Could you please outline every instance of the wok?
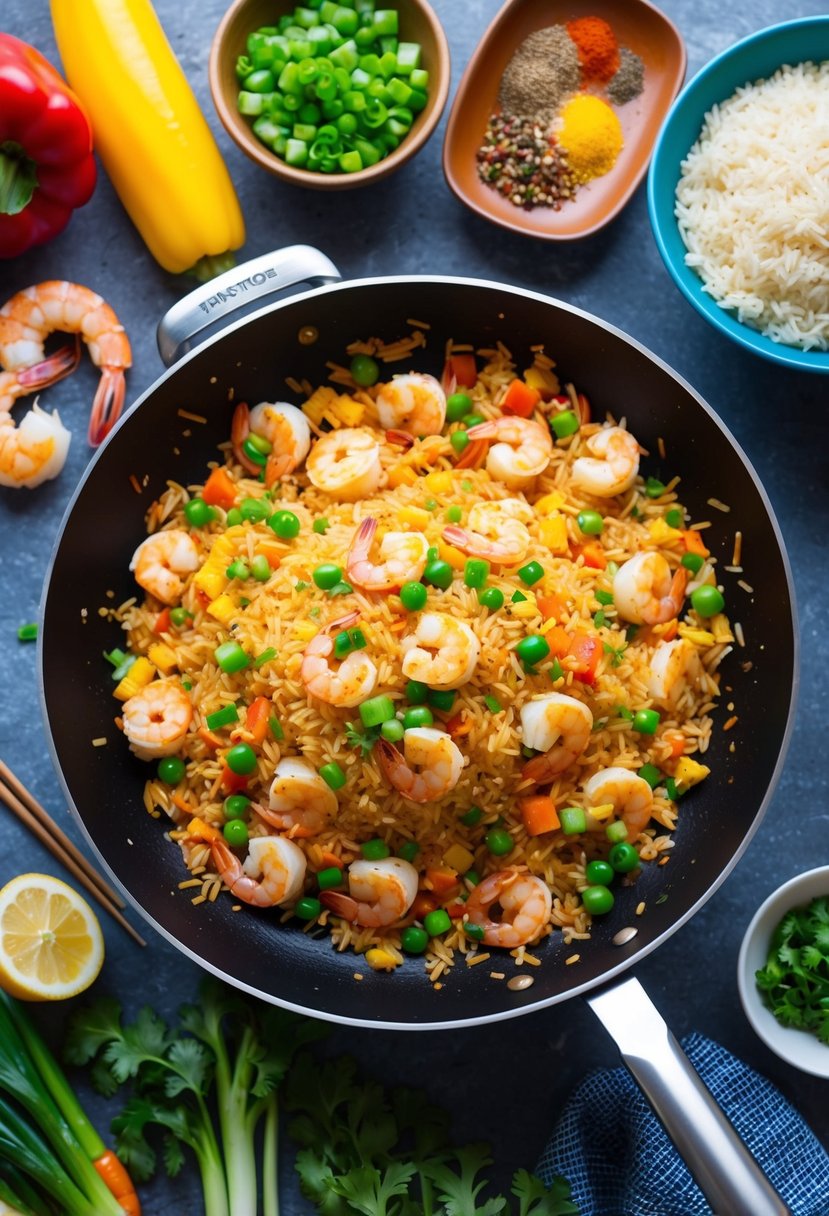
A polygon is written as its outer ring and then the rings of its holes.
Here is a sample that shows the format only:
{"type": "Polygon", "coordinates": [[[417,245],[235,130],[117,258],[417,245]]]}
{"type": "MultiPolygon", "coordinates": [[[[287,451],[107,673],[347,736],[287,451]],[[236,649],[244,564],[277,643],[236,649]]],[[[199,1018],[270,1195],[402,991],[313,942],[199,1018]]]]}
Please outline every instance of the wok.
{"type": "Polygon", "coordinates": [[[757,827],[779,775],[789,734],[796,685],[797,651],[792,585],[788,562],[772,508],[745,455],[710,407],[665,364],[619,330],[560,301],[493,282],[431,275],[338,282],[335,268],[318,250],[296,245],[225,274],[176,305],[159,326],[159,349],[171,368],[130,409],[95,456],[66,511],[45,585],[40,656],[44,711],[56,766],[81,827],[106,868],[153,927],[204,968],[257,997],[331,1020],[389,1028],[444,1028],[509,1018],[583,993],[606,1026],[720,1216],[786,1212],[723,1118],[636,980],[622,974],[689,919],[730,873],[757,827]],[[731,584],[728,607],[744,629],[745,646],[728,659],[724,678],[739,721],[731,732],[721,730],[727,712],[718,710],[708,759],[713,773],[683,806],[669,865],[646,865],[634,887],[619,889],[612,913],[595,921],[592,940],[578,944],[579,963],[563,965],[572,951],[555,935],[542,945],[532,987],[517,993],[490,979],[487,968],[454,967],[437,994],[425,978],[421,960],[410,960],[391,976],[370,971],[356,984],[354,956],[337,954],[328,943],[254,910],[232,913],[230,899],[197,908],[176,888],[183,875],[179,852],[163,838],[164,824],[147,815],[141,799],[147,766],[130,755],[114,723],[111,683],[101,654],[120,642],[120,630],[97,612],[135,593],[128,560],[144,532],[144,513],[170,477],[197,482],[229,431],[233,400],[292,399],[284,377],[325,382],[325,359],[339,358],[354,337],[406,335],[411,316],[431,323],[427,348],[392,370],[440,370],[446,338],[489,346],[501,338],[525,367],[531,346],[543,341],[563,376],[589,396],[598,417],[608,410],[627,417],[632,431],[654,453],[642,466],[647,475],[682,477],[682,499],[696,519],[714,517],[707,540],[722,567],[730,564],[735,529],[743,532],[744,579],[760,590],[750,595],[731,584]],[[271,292],[295,291],[299,282],[306,288],[241,318],[189,351],[194,335],[271,292]],[[706,505],[711,496],[728,502],[729,515],[706,505]],[[621,945],[617,934],[630,925],[638,932],[621,945]],[[203,425],[181,417],[180,409],[207,418],[203,425]],[[668,455],[664,463],[656,456],[659,436],[668,455]]]}

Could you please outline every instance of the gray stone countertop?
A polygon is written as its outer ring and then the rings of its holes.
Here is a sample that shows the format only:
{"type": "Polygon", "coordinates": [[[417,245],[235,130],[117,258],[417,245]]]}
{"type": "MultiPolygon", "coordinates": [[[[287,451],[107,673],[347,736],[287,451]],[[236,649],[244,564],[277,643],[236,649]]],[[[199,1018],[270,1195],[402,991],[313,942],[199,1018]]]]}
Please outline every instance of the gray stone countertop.
{"type": "MultiPolygon", "coordinates": [[[[828,643],[821,616],[827,581],[825,538],[829,505],[825,378],[794,373],[751,356],[713,331],[680,296],[665,271],[650,232],[644,182],[620,216],[605,230],[581,242],[550,244],[501,231],[464,209],[447,188],[439,162],[448,111],[428,145],[405,169],[369,190],[330,194],[295,189],[265,174],[242,155],[220,126],[209,95],[206,71],[210,41],[226,5],[220,0],[157,0],[157,11],[214,131],[239,193],[248,225],[244,257],[296,242],[315,244],[331,257],[346,277],[422,272],[490,278],[538,290],[597,314],[642,342],[690,382],[722,417],[754,463],[776,511],[794,572],[804,659],[795,730],[783,775],[764,820],[732,874],[695,916],[638,966],[636,972],[678,1038],[694,1030],[714,1038],[772,1079],[829,1147],[828,1083],[794,1070],[766,1049],[745,1020],[736,988],[736,959],[742,935],[757,906],[781,881],[829,860],[826,753],[828,643]]],[[[618,1064],[617,1051],[582,1001],[574,1001],[506,1023],[410,1036],[391,1031],[334,1027],[325,1050],[352,1054],[383,1082],[425,1085],[432,1099],[450,1110],[457,1141],[490,1140],[504,1182],[516,1167],[532,1165],[571,1087],[589,1070],[618,1064]]],[[[78,372],[44,394],[44,405],[57,408],[75,436],[61,477],[34,492],[0,490],[0,754],[82,848],[88,848],[66,808],[48,752],[39,701],[36,648],[16,641],[18,625],[38,618],[41,586],[63,512],[90,456],[84,433],[97,376],[85,357],[78,372]]],[[[128,400],[139,396],[163,371],[155,345],[156,321],[186,288],[156,265],[128,220],[103,171],[93,199],[52,244],[0,265],[0,302],[29,284],[60,277],[89,285],[113,304],[133,343],[134,365],[128,376],[128,400]]],[[[201,970],[145,925],[150,944],[142,951],[102,914],[108,954],[100,986],[119,994],[130,1012],[146,1002],[166,1014],[195,995],[201,970]]],[[[822,12],[819,0],[756,0],[751,6],[724,5],[715,0],[664,0],[663,8],[687,42],[689,76],[736,39],[782,19],[822,12]]],[[[453,64],[451,102],[465,64],[497,9],[496,0],[434,1],[449,38],[453,64]]],[[[61,874],[51,856],[8,815],[1,814],[0,884],[28,869],[61,874]]],[[[46,0],[4,0],[0,25],[58,62],[46,0]]],[[[201,1210],[192,1162],[174,1182],[160,1177],[143,1191],[145,1213],[195,1216],[201,1210]]],[[[283,1147],[284,1216],[304,1213],[286,1143],[283,1147]]],[[[37,1009],[39,1022],[58,1045],[65,1008],[37,1009]]],[[[102,1125],[111,1110],[78,1083],[102,1125]]]]}

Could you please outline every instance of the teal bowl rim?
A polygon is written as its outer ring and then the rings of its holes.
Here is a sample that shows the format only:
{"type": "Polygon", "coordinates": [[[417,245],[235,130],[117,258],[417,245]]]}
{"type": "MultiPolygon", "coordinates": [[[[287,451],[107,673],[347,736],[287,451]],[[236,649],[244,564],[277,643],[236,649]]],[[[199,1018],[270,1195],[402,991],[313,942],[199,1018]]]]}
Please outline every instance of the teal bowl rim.
{"type": "Polygon", "coordinates": [[[752,67],[756,51],[781,44],[775,58],[776,66],[808,60],[820,62],[829,55],[829,37],[824,55],[818,47],[811,53],[806,46],[794,56],[787,47],[809,30],[819,29],[829,34],[829,14],[796,18],[756,31],[721,52],[700,69],[684,87],[669,110],[655,144],[647,179],[647,202],[652,231],[661,257],[673,281],[692,306],[719,331],[746,349],[771,361],[793,369],[829,374],[829,351],[805,351],[775,342],[739,321],[704,292],[700,278],[684,262],[685,249],[674,215],[673,206],[681,161],[694,143],[707,111],[715,104],[726,99],[742,84],[770,75],[774,69],[752,67]],[[688,123],[693,115],[697,116],[691,124],[695,133],[687,140],[678,138],[677,127],[688,123]],[[722,83],[712,90],[711,81],[723,74],[723,68],[733,69],[733,83],[722,83]]]}

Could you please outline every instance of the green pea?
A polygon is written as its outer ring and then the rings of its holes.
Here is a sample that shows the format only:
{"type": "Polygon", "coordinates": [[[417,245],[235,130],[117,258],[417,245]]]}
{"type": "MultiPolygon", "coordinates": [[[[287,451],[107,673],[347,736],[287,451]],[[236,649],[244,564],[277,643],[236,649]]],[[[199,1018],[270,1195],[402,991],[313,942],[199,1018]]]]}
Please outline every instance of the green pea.
{"type": "Polygon", "coordinates": [[[613,894],[608,887],[601,885],[594,885],[586,888],[581,894],[582,902],[586,910],[593,915],[601,915],[610,911],[615,901],[613,894]]]}
{"type": "Polygon", "coordinates": [[[430,691],[427,685],[421,681],[409,680],[405,687],[406,698],[411,705],[423,705],[427,703],[430,691]]]}
{"type": "Polygon", "coordinates": [[[514,846],[514,842],[510,833],[502,829],[495,828],[486,833],[485,839],[485,843],[490,852],[496,856],[503,856],[511,852],[514,846]]]}
{"type": "Polygon", "coordinates": [[[577,518],[577,524],[582,533],[588,535],[598,535],[602,533],[604,523],[603,518],[599,512],[595,510],[583,510],[578,513],[577,518]]]}
{"type": "Polygon", "coordinates": [[[410,581],[401,586],[399,595],[404,608],[408,611],[419,611],[426,605],[428,593],[426,588],[422,583],[418,582],[410,581]]]}
{"type": "Polygon", "coordinates": [[[329,590],[334,586],[341,581],[343,572],[341,567],[332,563],[322,563],[313,570],[312,577],[314,582],[321,590],[329,590]]]}
{"type": "Polygon", "coordinates": [[[460,455],[470,442],[469,436],[465,430],[459,430],[452,433],[450,437],[450,442],[456,454],[460,455]]]}
{"type": "Polygon", "coordinates": [[[516,646],[515,651],[522,663],[527,667],[534,666],[548,656],[551,648],[545,638],[540,635],[529,635],[521,640],[516,646]]]}
{"type": "Polygon", "coordinates": [[[232,794],[225,799],[223,808],[226,819],[239,819],[247,816],[251,800],[246,796],[242,794],[232,794]]]}
{"type": "Polygon", "coordinates": [[[215,510],[200,497],[194,497],[187,502],[184,507],[184,514],[189,524],[194,527],[203,527],[215,518],[216,514],[215,510]]]}
{"type": "Polygon", "coordinates": [[[225,823],[222,830],[226,841],[233,847],[242,847],[248,844],[249,837],[249,832],[248,827],[245,821],[241,819],[231,819],[225,823]]]}
{"type": "Polygon", "coordinates": [[[380,727],[380,733],[383,738],[389,742],[394,743],[399,742],[403,737],[405,730],[403,722],[395,717],[383,722],[380,727]]]}
{"type": "Polygon", "coordinates": [[[532,586],[540,580],[544,574],[544,568],[536,561],[532,561],[518,569],[518,574],[522,581],[528,586],[532,586]]]}
{"type": "Polygon", "coordinates": [[[277,536],[283,539],[294,539],[299,533],[301,525],[298,517],[292,512],[288,510],[280,510],[268,518],[267,523],[277,536]]]}
{"type": "Polygon", "coordinates": [[[626,842],[618,842],[613,845],[608,854],[608,861],[615,872],[622,873],[627,873],[637,868],[640,864],[640,858],[635,846],[626,842]]]}
{"type": "Polygon", "coordinates": [[[352,379],[361,387],[371,387],[378,381],[380,371],[378,362],[370,356],[363,354],[358,354],[352,358],[349,368],[352,379]]]}
{"type": "Polygon", "coordinates": [[[320,901],[313,897],[303,897],[295,903],[294,913],[298,918],[308,921],[315,920],[321,913],[322,909],[322,905],[320,901]]]}
{"type": "Polygon", "coordinates": [[[453,568],[447,562],[439,559],[428,562],[423,574],[423,578],[426,582],[443,589],[447,589],[452,583],[454,576],[453,568]]]}
{"type": "Polygon", "coordinates": [[[505,597],[502,591],[495,587],[488,587],[478,592],[479,603],[491,611],[496,611],[503,607],[505,597]]]}
{"type": "Polygon", "coordinates": [[[642,734],[651,735],[655,734],[660,722],[660,716],[658,712],[653,710],[638,710],[634,715],[632,723],[632,729],[637,732],[642,734]]]}
{"type": "Polygon", "coordinates": [[[340,885],[343,881],[343,872],[340,867],[332,866],[319,871],[317,874],[317,882],[320,890],[325,890],[340,885]]]}
{"type": "Polygon", "coordinates": [[[230,770],[238,775],[248,775],[255,769],[257,762],[257,757],[250,745],[242,742],[231,747],[225,756],[225,762],[230,770]]]}
{"type": "Polygon", "coordinates": [[[184,760],[177,756],[167,756],[160,759],[157,768],[157,774],[160,780],[169,785],[176,785],[185,777],[186,766],[184,760]]]}
{"type": "Polygon", "coordinates": [[[361,846],[361,850],[363,857],[367,860],[381,860],[387,858],[390,854],[390,850],[385,841],[380,838],[375,838],[365,842],[361,846]]]}
{"type": "Polygon", "coordinates": [[[585,874],[588,882],[592,885],[602,885],[607,886],[613,881],[615,874],[613,867],[607,862],[603,860],[597,859],[589,862],[586,867],[585,874]]]}
{"type": "Polygon", "coordinates": [[[468,395],[459,392],[451,395],[447,398],[446,405],[446,420],[451,423],[460,421],[468,415],[472,409],[472,400],[468,395]]]}
{"type": "Polygon", "coordinates": [[[707,618],[715,615],[723,611],[725,601],[723,595],[714,585],[705,584],[692,591],[690,598],[693,609],[700,617],[707,618]]]}
{"type": "Polygon", "coordinates": [[[404,928],[401,933],[400,938],[402,948],[406,953],[418,955],[423,953],[428,945],[429,935],[425,929],[418,926],[412,925],[404,928]]]}
{"type": "Polygon", "coordinates": [[[432,726],[434,722],[433,715],[426,705],[418,705],[409,709],[404,713],[403,722],[404,730],[432,726]]]}
{"type": "Polygon", "coordinates": [[[429,937],[435,937],[447,932],[451,927],[451,920],[445,909],[440,908],[427,913],[424,919],[424,928],[429,937]]]}

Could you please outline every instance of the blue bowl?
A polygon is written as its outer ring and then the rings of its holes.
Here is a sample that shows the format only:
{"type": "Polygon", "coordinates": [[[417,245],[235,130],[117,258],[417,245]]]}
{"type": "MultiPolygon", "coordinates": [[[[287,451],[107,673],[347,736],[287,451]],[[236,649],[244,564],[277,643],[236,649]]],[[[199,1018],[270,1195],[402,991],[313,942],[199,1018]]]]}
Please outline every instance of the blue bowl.
{"type": "Polygon", "coordinates": [[[777,343],[737,320],[734,314],[721,308],[703,289],[701,279],[684,261],[686,251],[674,214],[675,194],[681,171],[681,163],[697,140],[706,114],[714,104],[728,99],[738,87],[773,74],[780,66],[809,60],[819,62],[829,58],[829,15],[797,19],[770,27],[745,38],[714,58],[688,83],[671,107],[657,140],[648,175],[648,209],[656,243],[670,275],[684,296],[711,325],[746,349],[776,363],[798,370],[829,373],[829,352],[809,351],[777,343]]]}

